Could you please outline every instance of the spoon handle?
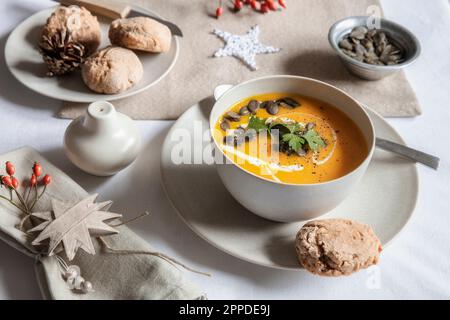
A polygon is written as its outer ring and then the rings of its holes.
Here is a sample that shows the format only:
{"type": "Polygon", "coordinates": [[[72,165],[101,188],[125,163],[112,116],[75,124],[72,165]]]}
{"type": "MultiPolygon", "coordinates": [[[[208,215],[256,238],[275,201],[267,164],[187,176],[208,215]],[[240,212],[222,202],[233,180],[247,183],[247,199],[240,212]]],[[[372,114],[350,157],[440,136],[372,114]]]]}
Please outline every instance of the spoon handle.
{"type": "Polygon", "coordinates": [[[438,169],[440,159],[439,158],[417,150],[413,149],[401,144],[396,143],[380,138],[376,138],[376,146],[381,149],[393,152],[416,162],[421,163],[427,166],[436,170],[438,169]]]}

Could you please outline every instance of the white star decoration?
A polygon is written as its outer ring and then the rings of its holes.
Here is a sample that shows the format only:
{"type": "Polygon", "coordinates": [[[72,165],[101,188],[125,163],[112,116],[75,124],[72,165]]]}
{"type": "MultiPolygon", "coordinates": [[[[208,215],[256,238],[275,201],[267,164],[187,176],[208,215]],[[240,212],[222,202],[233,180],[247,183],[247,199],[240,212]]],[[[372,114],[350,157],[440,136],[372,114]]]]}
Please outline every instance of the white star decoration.
{"type": "Polygon", "coordinates": [[[53,255],[56,248],[62,243],[69,261],[74,258],[79,247],[90,254],[95,254],[95,250],[92,241],[90,232],[96,235],[104,235],[117,233],[119,232],[107,224],[103,221],[121,217],[121,215],[115,213],[107,212],[113,201],[109,201],[98,203],[93,203],[98,195],[95,194],[86,198],[72,206],[52,198],[52,205],[54,220],[50,211],[46,212],[32,213],[33,216],[45,221],[29,231],[30,232],[42,231],[31,244],[38,245],[45,239],[49,239],[48,252],[49,256],[53,255]]]}
{"type": "Polygon", "coordinates": [[[259,42],[258,37],[260,30],[258,25],[254,25],[245,35],[236,35],[216,29],[213,30],[213,34],[224,40],[225,46],[214,53],[214,57],[234,56],[244,62],[250,69],[255,70],[257,69],[255,58],[257,54],[275,53],[280,51],[280,48],[276,48],[271,46],[265,46],[259,42]]]}

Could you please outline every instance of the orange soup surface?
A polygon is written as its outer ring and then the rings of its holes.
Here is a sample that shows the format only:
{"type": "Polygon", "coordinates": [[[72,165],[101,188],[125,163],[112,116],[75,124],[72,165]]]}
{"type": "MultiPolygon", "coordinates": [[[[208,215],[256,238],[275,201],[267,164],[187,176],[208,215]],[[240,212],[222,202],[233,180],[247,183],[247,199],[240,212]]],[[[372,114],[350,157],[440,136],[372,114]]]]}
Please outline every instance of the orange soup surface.
{"type": "Polygon", "coordinates": [[[324,182],[339,178],[354,170],[361,164],[367,155],[368,148],[362,133],[355,123],[347,116],[336,108],[322,101],[312,98],[295,94],[277,93],[271,93],[247,98],[232,106],[216,123],[213,135],[218,144],[226,155],[235,163],[245,170],[261,177],[278,182],[297,184],[311,184],[324,182]],[[262,102],[279,101],[287,97],[296,101],[301,105],[293,107],[278,102],[276,110],[265,107],[260,107],[252,113],[248,113],[246,108],[252,100],[258,101],[261,106],[267,106],[262,102]],[[238,144],[232,142],[233,135],[240,130],[249,132],[249,122],[257,122],[259,128],[256,134],[238,144]],[[274,136],[276,126],[270,131],[264,130],[263,125],[268,127],[279,122],[284,124],[278,136],[274,136]],[[240,115],[230,119],[228,112],[233,112],[240,115]],[[283,150],[275,141],[280,141],[288,150],[283,150]]]}

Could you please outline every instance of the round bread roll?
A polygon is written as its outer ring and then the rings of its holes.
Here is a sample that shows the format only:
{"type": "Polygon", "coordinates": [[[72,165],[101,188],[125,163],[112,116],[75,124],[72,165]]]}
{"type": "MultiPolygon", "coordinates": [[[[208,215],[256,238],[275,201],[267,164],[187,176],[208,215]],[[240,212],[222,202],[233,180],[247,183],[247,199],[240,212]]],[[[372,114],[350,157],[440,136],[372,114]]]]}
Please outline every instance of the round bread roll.
{"type": "Polygon", "coordinates": [[[109,30],[109,38],[112,44],[132,49],[156,53],[169,51],[171,44],[171,33],[168,27],[148,17],[133,17],[135,18],[121,19],[114,20],[111,24],[109,30]]]}
{"type": "Polygon", "coordinates": [[[296,249],[299,261],[305,269],[315,274],[325,276],[335,276],[348,275],[361,269],[366,268],[378,262],[380,253],[382,249],[381,244],[371,227],[351,220],[339,219],[326,219],[308,222],[299,231],[296,238],[296,249]]]}
{"type": "Polygon", "coordinates": [[[89,57],[82,65],[82,78],[86,85],[92,90],[99,93],[113,94],[125,91],[140,81],[143,75],[143,67],[138,57],[133,51],[119,47],[110,46],[99,51],[95,54],[89,57]]]}
{"type": "Polygon", "coordinates": [[[42,31],[42,36],[46,36],[50,37],[64,28],[70,32],[73,41],[80,43],[85,47],[86,55],[87,56],[95,52],[99,46],[101,41],[101,29],[96,17],[83,7],[72,5],[68,7],[62,6],[57,7],[56,9],[48,19],[42,31]]]}

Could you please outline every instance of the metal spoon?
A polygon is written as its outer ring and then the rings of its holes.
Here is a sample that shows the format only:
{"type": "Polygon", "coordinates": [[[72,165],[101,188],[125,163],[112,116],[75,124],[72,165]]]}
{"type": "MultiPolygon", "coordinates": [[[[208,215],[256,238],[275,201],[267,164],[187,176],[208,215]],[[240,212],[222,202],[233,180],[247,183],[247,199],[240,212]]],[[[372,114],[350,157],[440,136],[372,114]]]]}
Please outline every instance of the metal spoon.
{"type": "Polygon", "coordinates": [[[439,158],[417,150],[413,149],[401,144],[395,143],[394,142],[379,138],[377,138],[375,143],[378,148],[395,153],[409,159],[427,166],[436,170],[438,169],[440,159],[439,158]]]}

